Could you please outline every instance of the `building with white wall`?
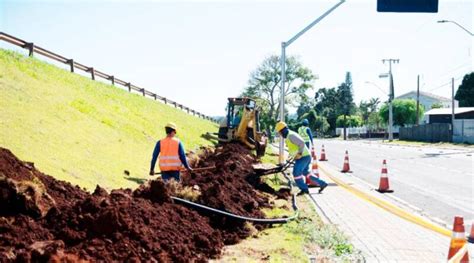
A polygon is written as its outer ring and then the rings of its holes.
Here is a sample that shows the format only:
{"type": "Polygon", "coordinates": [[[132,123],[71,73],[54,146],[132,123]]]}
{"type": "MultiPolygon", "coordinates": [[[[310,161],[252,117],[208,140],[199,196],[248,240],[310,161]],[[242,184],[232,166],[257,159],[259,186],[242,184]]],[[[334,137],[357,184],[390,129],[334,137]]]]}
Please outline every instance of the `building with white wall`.
{"type": "MultiPolygon", "coordinates": [[[[443,105],[443,108],[451,108],[452,103],[451,99],[433,94],[431,93],[420,91],[420,103],[424,108],[425,112],[431,110],[433,104],[439,103],[443,105]]],[[[395,98],[398,99],[412,99],[416,101],[417,97],[417,92],[415,91],[411,91],[409,92],[404,94],[397,97],[395,98]]],[[[458,102],[456,99],[455,101],[455,108],[460,107],[458,106],[458,102]]]]}

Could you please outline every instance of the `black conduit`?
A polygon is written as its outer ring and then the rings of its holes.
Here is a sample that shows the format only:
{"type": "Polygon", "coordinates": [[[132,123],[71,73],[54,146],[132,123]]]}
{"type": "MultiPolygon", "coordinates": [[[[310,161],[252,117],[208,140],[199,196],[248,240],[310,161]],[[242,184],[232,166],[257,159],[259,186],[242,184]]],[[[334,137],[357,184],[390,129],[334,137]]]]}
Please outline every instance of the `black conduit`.
{"type": "MultiPolygon", "coordinates": [[[[298,207],[296,201],[296,194],[292,194],[292,207],[295,212],[292,216],[284,218],[276,218],[268,219],[254,218],[237,215],[229,212],[217,209],[200,204],[184,199],[176,197],[171,197],[171,199],[175,201],[192,207],[201,209],[215,213],[232,218],[240,220],[258,223],[267,224],[280,224],[287,223],[297,218],[299,214],[298,207]]],[[[290,188],[290,193],[292,190],[292,186],[290,178],[282,171],[283,176],[288,180],[288,184],[290,188]]]]}

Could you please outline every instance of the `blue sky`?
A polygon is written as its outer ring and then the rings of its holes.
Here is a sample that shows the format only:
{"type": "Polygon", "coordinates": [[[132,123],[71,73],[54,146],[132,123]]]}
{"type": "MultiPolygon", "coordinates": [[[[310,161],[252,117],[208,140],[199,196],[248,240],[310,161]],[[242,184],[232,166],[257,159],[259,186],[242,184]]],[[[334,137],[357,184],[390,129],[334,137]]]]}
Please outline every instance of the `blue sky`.
{"type": "MultiPolygon", "coordinates": [[[[280,53],[280,43],[287,40],[334,4],[337,0],[291,1],[225,1],[10,1],[0,0],[0,30],[26,40],[80,62],[175,100],[209,115],[223,115],[227,97],[237,96],[246,85],[249,75],[266,56],[280,53]]],[[[356,101],[378,96],[385,101],[388,83],[386,79],[379,79],[378,74],[388,71],[388,66],[380,61],[384,58],[399,58],[401,63],[394,66],[395,96],[416,89],[416,74],[422,74],[422,90],[449,97],[451,92],[449,81],[454,77],[458,86],[463,75],[473,70],[473,38],[453,24],[437,24],[436,20],[445,19],[455,20],[472,32],[474,7],[471,0],[439,0],[439,14],[401,14],[376,12],[376,0],[349,0],[343,5],[295,42],[287,50],[287,54],[297,56],[320,77],[314,84],[316,89],[324,87],[334,87],[344,80],[346,70],[352,73],[356,101]]],[[[0,43],[0,47],[14,49],[11,45],[0,43]]]]}

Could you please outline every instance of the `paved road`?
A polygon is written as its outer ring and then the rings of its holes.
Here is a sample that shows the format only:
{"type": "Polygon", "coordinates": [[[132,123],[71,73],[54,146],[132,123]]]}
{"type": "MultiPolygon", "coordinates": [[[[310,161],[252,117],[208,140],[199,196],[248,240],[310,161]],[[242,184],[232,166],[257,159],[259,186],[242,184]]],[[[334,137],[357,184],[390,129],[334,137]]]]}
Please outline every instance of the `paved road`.
{"type": "Polygon", "coordinates": [[[330,164],[342,168],[345,149],[349,151],[350,166],[354,176],[374,186],[378,186],[382,162],[383,159],[387,159],[390,185],[394,191],[393,195],[419,208],[427,215],[451,225],[454,215],[463,215],[466,222],[472,222],[474,218],[474,149],[470,148],[445,149],[430,147],[420,147],[389,145],[376,141],[363,140],[355,141],[329,140],[317,140],[316,145],[317,153],[320,154],[321,144],[325,145],[326,153],[330,164]]]}

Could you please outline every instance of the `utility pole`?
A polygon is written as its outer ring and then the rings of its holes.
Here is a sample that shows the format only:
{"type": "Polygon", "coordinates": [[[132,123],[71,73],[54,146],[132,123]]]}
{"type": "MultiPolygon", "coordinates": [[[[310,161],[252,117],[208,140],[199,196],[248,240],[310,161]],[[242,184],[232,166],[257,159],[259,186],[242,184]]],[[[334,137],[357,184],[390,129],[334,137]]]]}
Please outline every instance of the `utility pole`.
{"type": "Polygon", "coordinates": [[[455,113],[455,101],[454,96],[455,98],[454,89],[454,78],[452,78],[452,130],[454,134],[454,129],[455,113]]]}
{"type": "Polygon", "coordinates": [[[393,107],[392,102],[394,98],[394,87],[393,82],[392,67],[392,63],[399,63],[399,59],[383,59],[382,61],[383,63],[388,62],[389,64],[389,79],[390,83],[389,90],[389,125],[388,130],[389,134],[389,138],[388,138],[390,142],[393,141],[393,107]]]}
{"type": "MultiPolygon", "coordinates": [[[[285,69],[286,59],[286,48],[290,45],[302,35],[318,23],[337,8],[345,2],[345,0],[338,0],[340,1],[322,15],[316,19],[295,35],[289,40],[281,43],[281,55],[280,64],[281,72],[280,109],[280,121],[285,121],[285,91],[286,73],[285,69]]],[[[285,143],[283,137],[280,136],[279,151],[279,163],[282,164],[284,163],[284,145],[285,143]]]]}
{"type": "Polygon", "coordinates": [[[343,125],[343,139],[346,140],[347,140],[346,125],[346,114],[345,105],[344,108],[344,113],[343,117],[344,115],[343,120],[344,124],[343,125]]]}
{"type": "Polygon", "coordinates": [[[416,125],[419,125],[419,97],[420,93],[419,89],[420,85],[420,75],[418,75],[417,78],[417,96],[416,113],[416,125]]]}

